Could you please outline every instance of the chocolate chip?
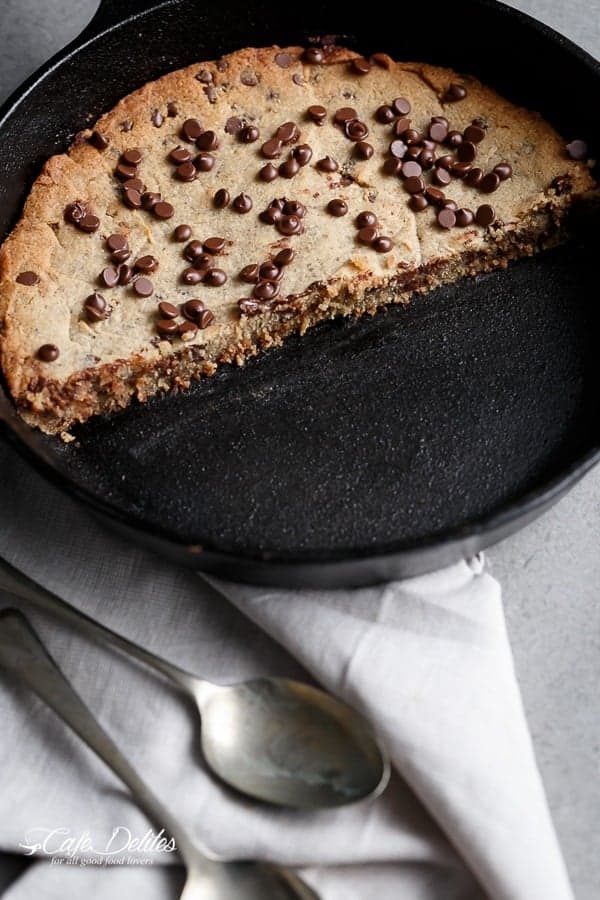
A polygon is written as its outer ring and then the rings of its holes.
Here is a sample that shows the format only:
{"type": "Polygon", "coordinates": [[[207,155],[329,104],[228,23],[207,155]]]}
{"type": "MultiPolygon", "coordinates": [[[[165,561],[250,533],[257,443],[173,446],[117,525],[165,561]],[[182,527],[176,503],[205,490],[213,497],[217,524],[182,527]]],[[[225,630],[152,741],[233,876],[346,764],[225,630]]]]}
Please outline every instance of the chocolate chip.
{"type": "Polygon", "coordinates": [[[121,154],[120,161],[126,164],[124,165],[137,167],[141,162],[143,158],[142,152],[137,148],[133,148],[125,151],[121,154]]]}
{"type": "Polygon", "coordinates": [[[407,99],[403,98],[397,98],[392,101],[392,108],[395,114],[399,116],[406,116],[410,113],[412,108],[410,103],[407,99]]]}
{"type": "Polygon", "coordinates": [[[109,236],[106,241],[107,248],[112,252],[121,250],[126,249],[129,247],[127,238],[123,235],[119,233],[114,233],[109,236]]]}
{"type": "Polygon", "coordinates": [[[342,107],[337,110],[334,115],[334,122],[337,124],[343,125],[346,121],[353,120],[358,118],[357,112],[354,108],[348,107],[342,107]]]}
{"type": "Polygon", "coordinates": [[[473,162],[477,154],[477,149],[475,144],[465,140],[458,146],[457,153],[457,159],[461,162],[466,162],[470,163],[473,162]]]}
{"type": "Polygon", "coordinates": [[[172,217],[174,213],[174,208],[171,203],[164,201],[160,201],[153,207],[153,211],[156,217],[160,219],[167,219],[172,217]]]}
{"type": "Polygon", "coordinates": [[[86,298],[83,307],[87,319],[92,322],[96,322],[104,320],[109,317],[110,313],[107,303],[103,296],[98,293],[93,293],[86,298]]]}
{"type": "Polygon", "coordinates": [[[376,53],[371,55],[370,59],[372,63],[377,65],[385,69],[390,69],[390,58],[387,54],[383,53],[376,53]]]}
{"type": "MultiPolygon", "coordinates": [[[[203,242],[202,247],[203,251],[209,254],[214,255],[222,253],[225,248],[226,244],[225,238],[220,237],[210,237],[203,242]]],[[[245,196],[244,194],[239,196],[245,196]]]]}
{"type": "Polygon", "coordinates": [[[320,105],[313,105],[308,108],[307,113],[308,117],[316,124],[320,126],[324,124],[327,115],[327,111],[325,107],[320,105]]]}
{"type": "Polygon", "coordinates": [[[141,193],[145,190],[145,186],[143,182],[140,178],[135,177],[129,179],[123,183],[123,188],[137,191],[141,193]]]}
{"type": "Polygon", "coordinates": [[[275,137],[285,144],[293,143],[299,139],[299,129],[295,122],[287,122],[278,127],[275,137]]]}
{"type": "Polygon", "coordinates": [[[125,119],[119,124],[119,128],[121,132],[127,132],[131,131],[133,127],[133,123],[131,119],[125,119]]]}
{"type": "Polygon", "coordinates": [[[450,84],[443,97],[443,102],[456,102],[466,98],[467,92],[463,85],[456,83],[450,84]]]}
{"type": "Polygon", "coordinates": [[[442,206],[445,200],[445,195],[442,191],[437,188],[433,187],[428,187],[425,191],[425,196],[428,202],[436,206],[442,206]]]}
{"type": "Polygon", "coordinates": [[[377,226],[378,222],[377,217],[374,212],[368,210],[360,212],[355,220],[356,227],[360,229],[368,226],[371,227],[377,226]]]}
{"type": "Polygon", "coordinates": [[[366,225],[358,230],[357,237],[358,241],[362,243],[367,245],[371,245],[377,236],[377,231],[376,227],[370,225],[366,225]]]}
{"type": "Polygon", "coordinates": [[[487,204],[479,206],[475,214],[475,220],[478,225],[485,227],[493,223],[496,217],[493,207],[487,204]]]}
{"type": "Polygon", "coordinates": [[[181,275],[181,278],[184,284],[191,285],[196,285],[202,282],[204,277],[204,271],[200,271],[192,267],[187,267],[189,268],[184,269],[181,275]]]}
{"type": "Polygon", "coordinates": [[[278,252],[274,258],[275,264],[279,267],[284,267],[290,264],[293,260],[295,255],[295,251],[291,248],[284,248],[278,252]]]}
{"type": "Polygon", "coordinates": [[[371,245],[376,252],[382,253],[386,253],[390,251],[393,247],[393,243],[392,239],[386,236],[381,236],[376,238],[375,238],[371,245]]]}
{"type": "Polygon", "coordinates": [[[282,215],[282,211],[276,207],[270,206],[268,208],[262,211],[259,215],[259,219],[264,223],[269,225],[273,225],[281,219],[282,215]]]}
{"type": "Polygon", "coordinates": [[[156,327],[159,334],[165,337],[176,335],[178,332],[178,324],[170,318],[165,318],[163,319],[159,319],[156,323],[156,327]]]}
{"type": "Polygon", "coordinates": [[[512,167],[508,162],[503,162],[494,166],[493,172],[497,174],[501,181],[506,180],[511,177],[513,173],[512,167]]]}
{"type": "Polygon", "coordinates": [[[324,60],[324,53],[322,49],[317,47],[308,47],[304,52],[302,56],[302,60],[310,64],[321,64],[324,60]]]}
{"type": "Polygon", "coordinates": [[[472,187],[479,187],[483,178],[484,174],[483,170],[479,167],[475,167],[470,169],[465,176],[465,183],[472,187]]]}
{"type": "Polygon", "coordinates": [[[210,71],[206,69],[202,69],[195,75],[195,79],[204,84],[209,84],[213,83],[214,79],[213,75],[210,71]]]}
{"type": "Polygon", "coordinates": [[[483,177],[479,185],[479,190],[484,193],[492,193],[498,188],[501,179],[496,172],[490,172],[483,177]]]}
{"type": "Polygon", "coordinates": [[[215,318],[214,314],[210,310],[206,309],[200,314],[198,321],[199,328],[203,330],[210,326],[214,322],[215,318]]]}
{"type": "Polygon", "coordinates": [[[261,152],[264,157],[268,159],[273,159],[278,157],[281,155],[282,147],[282,143],[278,138],[273,138],[262,144],[261,152]]]}
{"type": "Polygon", "coordinates": [[[204,302],[200,299],[190,299],[182,305],[181,312],[188,320],[196,321],[206,309],[204,302]]]}
{"type": "Polygon", "coordinates": [[[100,221],[98,217],[94,215],[87,214],[83,218],[78,221],[77,226],[79,229],[87,233],[91,233],[97,231],[100,225],[100,221]]]}
{"type": "Polygon", "coordinates": [[[179,313],[176,306],[166,301],[163,301],[158,304],[158,308],[159,312],[164,319],[172,319],[177,317],[179,313]]]}
{"type": "Polygon", "coordinates": [[[151,119],[152,124],[157,128],[161,127],[164,121],[164,117],[159,109],[155,109],[152,114],[151,119]]]}
{"type": "Polygon", "coordinates": [[[123,192],[123,201],[127,207],[134,209],[141,208],[142,204],[141,195],[139,191],[127,188],[123,192]]]}
{"type": "Polygon", "coordinates": [[[234,198],[232,204],[233,208],[236,212],[244,214],[250,212],[253,206],[252,199],[246,194],[242,192],[234,198]]]}
{"type": "Polygon", "coordinates": [[[296,159],[291,155],[290,158],[281,164],[278,169],[279,175],[286,178],[292,178],[297,174],[300,168],[300,165],[296,159]]]}
{"type": "Polygon", "coordinates": [[[455,162],[452,166],[451,170],[452,174],[455,178],[465,178],[468,173],[470,172],[472,167],[470,163],[462,162],[455,162]]]}
{"type": "Polygon", "coordinates": [[[486,132],[484,128],[478,125],[473,123],[464,130],[464,139],[469,142],[476,144],[480,143],[486,137],[486,132]]]}
{"type": "Polygon", "coordinates": [[[199,270],[206,270],[213,267],[214,261],[211,254],[210,254],[204,252],[199,254],[193,258],[192,263],[193,267],[199,270]]]}
{"type": "Polygon", "coordinates": [[[410,198],[409,203],[409,207],[415,212],[419,212],[424,210],[429,205],[427,200],[424,194],[413,194],[410,198]]]}
{"type": "Polygon", "coordinates": [[[274,60],[276,64],[280,67],[285,69],[290,67],[294,61],[294,59],[289,53],[283,52],[278,52],[275,56],[274,60]]]}
{"type": "Polygon", "coordinates": [[[444,168],[440,167],[434,170],[432,177],[433,182],[439,186],[446,186],[452,181],[452,177],[449,171],[444,168]]]}
{"type": "Polygon", "coordinates": [[[282,273],[279,267],[272,262],[265,262],[260,266],[259,271],[260,279],[268,281],[277,281],[281,279],[282,273]]]}
{"type": "Polygon", "coordinates": [[[299,164],[302,167],[308,164],[312,158],[313,152],[311,147],[307,144],[300,144],[293,149],[292,154],[299,164]]]}
{"type": "Polygon", "coordinates": [[[97,150],[104,151],[109,145],[109,140],[107,136],[95,129],[89,137],[89,143],[93,145],[97,150]]]}
{"type": "Polygon", "coordinates": [[[183,342],[188,342],[194,339],[197,333],[198,329],[197,325],[191,322],[187,321],[177,325],[177,333],[183,342]]]}
{"type": "Polygon", "coordinates": [[[350,68],[353,73],[359,75],[365,75],[369,73],[371,69],[371,65],[369,61],[363,58],[354,58],[350,64],[350,68]]]}
{"type": "Polygon", "coordinates": [[[242,119],[236,116],[231,116],[233,117],[228,118],[225,124],[224,128],[225,132],[234,135],[236,135],[243,129],[244,125],[242,119]]]}
{"type": "Polygon", "coordinates": [[[240,75],[240,80],[243,85],[248,86],[255,86],[259,83],[260,79],[260,75],[256,72],[251,70],[244,70],[240,75]]]}
{"type": "Polygon", "coordinates": [[[367,160],[373,157],[374,153],[374,147],[369,143],[364,141],[360,141],[355,144],[354,151],[355,155],[360,159],[367,160]]]}
{"type": "Polygon", "coordinates": [[[466,227],[472,224],[475,218],[474,213],[470,209],[466,208],[461,208],[456,211],[456,225],[459,227],[466,227]]]}
{"type": "Polygon", "coordinates": [[[418,176],[408,177],[404,182],[404,187],[407,192],[412,194],[417,193],[422,193],[425,189],[425,185],[422,177],[418,176]]]}
{"type": "Polygon", "coordinates": [[[207,152],[203,151],[197,155],[194,161],[194,164],[199,171],[204,172],[211,171],[215,164],[215,157],[207,152]]]}
{"type": "Polygon", "coordinates": [[[192,234],[192,230],[190,226],[186,224],[181,224],[174,229],[173,235],[174,239],[179,242],[183,242],[189,240],[192,234]]]}
{"type": "Polygon", "coordinates": [[[118,266],[119,282],[120,285],[127,285],[132,281],[134,274],[133,268],[130,266],[125,264],[121,264],[118,266]]]}
{"type": "Polygon", "coordinates": [[[392,122],[395,118],[395,114],[391,106],[387,105],[381,105],[376,111],[375,116],[376,120],[382,124],[388,124],[392,122]]]}
{"type": "Polygon", "coordinates": [[[260,180],[267,182],[273,181],[277,176],[277,169],[270,162],[260,169],[259,174],[260,180]]]}
{"type": "Polygon", "coordinates": [[[64,217],[67,222],[77,225],[84,217],[87,213],[87,205],[80,202],[75,202],[67,205],[64,212],[64,217]]]}
{"type": "Polygon", "coordinates": [[[337,198],[329,201],[327,205],[327,210],[332,216],[337,217],[341,217],[346,215],[348,211],[348,206],[346,202],[341,199],[337,198]]]}
{"type": "Polygon", "coordinates": [[[430,139],[438,143],[444,142],[448,134],[448,130],[447,125],[439,121],[432,120],[428,132],[430,139]]]}
{"type": "Polygon", "coordinates": [[[422,173],[422,168],[420,164],[414,160],[408,160],[402,163],[401,173],[405,178],[412,177],[419,177],[422,173]]]}
{"type": "Polygon", "coordinates": [[[134,281],[133,288],[136,294],[141,297],[148,297],[152,295],[154,291],[153,283],[148,278],[141,276],[134,281]]]}
{"type": "Polygon", "coordinates": [[[28,270],[20,273],[16,277],[16,282],[22,285],[27,286],[32,286],[38,283],[40,279],[37,273],[28,270]]]}
{"type": "Polygon", "coordinates": [[[281,216],[277,222],[277,227],[281,234],[289,236],[296,234],[301,231],[302,225],[301,220],[298,216],[292,215],[287,216],[281,216]]]}
{"type": "Polygon", "coordinates": [[[456,217],[455,212],[450,208],[444,207],[437,213],[437,221],[440,226],[445,229],[450,229],[454,227],[456,223],[456,217]]]}
{"type": "Polygon", "coordinates": [[[195,142],[197,139],[203,132],[203,128],[199,120],[194,118],[187,118],[181,126],[181,134],[184,139],[191,142],[195,142]]]}
{"type": "Polygon", "coordinates": [[[407,145],[404,141],[399,139],[394,139],[389,145],[389,151],[394,158],[399,159],[403,159],[406,154],[407,149],[407,145]]]}
{"type": "Polygon", "coordinates": [[[246,125],[248,126],[243,127],[238,134],[238,139],[243,143],[247,143],[247,144],[256,142],[259,139],[260,135],[259,129],[255,126],[251,125],[246,125]]]}
{"type": "Polygon", "coordinates": [[[248,264],[242,268],[239,274],[239,278],[246,283],[254,283],[258,280],[259,274],[259,266],[256,264],[248,264]]]}
{"type": "Polygon", "coordinates": [[[219,141],[216,133],[212,130],[207,130],[200,135],[196,140],[196,145],[200,150],[209,151],[213,151],[219,148],[219,141]]]}
{"type": "Polygon", "coordinates": [[[37,356],[40,361],[49,363],[57,360],[60,354],[59,348],[53,344],[45,344],[40,347],[37,352],[37,356]]]}
{"type": "Polygon", "coordinates": [[[114,287],[118,284],[119,280],[119,273],[117,268],[111,266],[103,269],[100,275],[100,279],[101,283],[110,288],[114,287]]]}
{"type": "Polygon", "coordinates": [[[358,119],[346,120],[344,124],[344,130],[347,137],[353,141],[362,141],[368,136],[369,132],[368,126],[365,123],[358,119]]]}
{"type": "Polygon", "coordinates": [[[89,295],[84,302],[84,311],[88,320],[92,322],[98,322],[104,320],[109,317],[110,313],[107,303],[103,296],[98,293],[94,293],[89,295]]]}
{"type": "Polygon", "coordinates": [[[176,117],[178,114],[178,109],[177,104],[173,101],[169,101],[167,105],[167,117],[176,117]]]}
{"type": "Polygon", "coordinates": [[[409,118],[402,117],[396,121],[393,128],[393,132],[395,136],[400,137],[404,134],[409,130],[411,130],[411,122],[409,118]]]}
{"type": "Polygon", "coordinates": [[[269,281],[259,281],[255,286],[253,290],[253,296],[257,299],[263,301],[273,299],[279,292],[279,287],[276,283],[269,281]]]}
{"type": "Polygon", "coordinates": [[[227,280],[227,276],[224,270],[217,268],[212,268],[208,270],[203,282],[209,286],[222,286],[227,280]]]}
{"type": "Polygon", "coordinates": [[[158,267],[158,261],[153,255],[146,255],[135,260],[134,267],[136,271],[148,273],[155,271],[158,267]]]}
{"type": "Polygon", "coordinates": [[[141,197],[142,206],[145,210],[150,211],[154,210],[155,206],[162,200],[162,195],[157,192],[144,192],[141,197]]]}
{"type": "Polygon", "coordinates": [[[383,172],[388,175],[395,175],[399,174],[402,165],[401,160],[394,157],[386,160],[385,161],[382,167],[383,172]]]}
{"type": "Polygon", "coordinates": [[[406,157],[404,157],[408,159],[417,160],[420,155],[421,151],[420,143],[419,141],[419,145],[413,144],[407,148],[406,157]]]}
{"type": "Polygon", "coordinates": [[[422,149],[419,154],[418,161],[421,166],[424,170],[428,170],[432,168],[435,161],[435,156],[432,150],[422,149]]]}
{"type": "Polygon", "coordinates": [[[230,199],[230,195],[228,189],[222,188],[217,190],[213,197],[213,204],[217,209],[221,209],[225,208],[229,205],[230,199]]]}
{"type": "Polygon", "coordinates": [[[460,131],[452,130],[454,131],[449,131],[445,141],[446,145],[452,148],[458,147],[463,141],[463,136],[460,131]]]}
{"type": "Polygon", "coordinates": [[[570,142],[566,145],[566,150],[570,158],[577,161],[581,161],[587,159],[589,151],[588,150],[588,146],[586,142],[579,139],[577,139],[570,142]]]}
{"type": "Polygon", "coordinates": [[[185,182],[192,182],[197,178],[198,172],[193,162],[187,162],[177,167],[176,174],[179,179],[185,182]]]}
{"type": "Polygon", "coordinates": [[[306,211],[306,207],[300,202],[296,200],[286,200],[284,204],[282,212],[286,215],[296,215],[300,218],[304,218],[306,211]]]}
{"type": "Polygon", "coordinates": [[[443,203],[443,207],[446,208],[453,210],[455,212],[457,211],[458,207],[457,203],[454,200],[450,199],[445,199],[443,203]]]}
{"type": "Polygon", "coordinates": [[[119,162],[115,170],[115,175],[122,181],[126,181],[129,179],[136,177],[137,167],[130,165],[126,165],[125,163],[119,162]]]}
{"type": "Polygon", "coordinates": [[[338,163],[331,156],[327,156],[317,161],[316,166],[320,171],[330,173],[336,172],[339,168],[338,163]]]}

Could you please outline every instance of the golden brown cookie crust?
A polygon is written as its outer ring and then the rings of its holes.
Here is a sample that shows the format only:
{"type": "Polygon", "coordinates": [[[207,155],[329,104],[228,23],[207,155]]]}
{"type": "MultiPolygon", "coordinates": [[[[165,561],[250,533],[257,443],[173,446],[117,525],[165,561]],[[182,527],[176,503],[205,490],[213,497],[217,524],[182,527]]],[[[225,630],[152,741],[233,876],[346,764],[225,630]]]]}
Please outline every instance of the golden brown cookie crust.
{"type": "MultiPolygon", "coordinates": [[[[513,105],[471,77],[419,63],[397,63],[386,57],[365,75],[356,75],[348,64],[357,54],[335,47],[321,66],[304,63],[301,48],[245,49],[216,62],[200,63],[167,75],[128,96],[94,126],[109,139],[108,148],[100,150],[89,141],[92,130],[81,133],[68,153],[50,158],[31,190],[21,220],[0,251],[0,357],[7,384],[24,418],[48,432],[61,432],[74,422],[126,406],[134,396],[143,401],[156,392],[187,387],[192,379],[213,373],[220,362],[243,363],[246,358],[327,317],[370,312],[389,302],[406,302],[412,293],[480,271],[486,271],[562,240],[564,211],[594,187],[587,164],[569,159],[560,136],[538,115],[513,105]],[[409,98],[411,126],[425,132],[432,116],[447,116],[451,128],[462,131],[478,116],[486,121],[486,137],[479,145],[476,164],[488,172],[501,161],[510,161],[514,174],[491,195],[483,195],[457,178],[443,191],[462,208],[492,203],[497,220],[489,227],[440,228],[434,206],[414,214],[400,178],[381,173],[392,133],[374,115],[377,108],[399,96],[409,98]],[[104,240],[115,232],[127,236],[133,260],[152,253],[160,265],[150,276],[155,291],[149,298],[138,297],[130,286],[98,287],[98,275],[111,261],[104,240]],[[238,299],[252,296],[252,286],[238,280],[241,267],[271,259],[282,247],[293,247],[296,258],[285,268],[277,305],[253,317],[240,316],[238,299]],[[267,162],[259,149],[283,122],[297,122],[302,143],[310,144],[313,159],[294,177],[263,183],[257,173],[267,162]],[[228,274],[224,286],[184,285],[180,274],[190,263],[181,256],[185,244],[174,242],[172,232],[178,224],[189,224],[197,241],[220,235],[228,242],[214,262],[228,274]],[[214,167],[188,184],[178,179],[167,154],[178,145],[198,151],[180,136],[182,122],[195,117],[219,138],[214,167]],[[149,191],[158,192],[175,207],[174,217],[163,221],[144,210],[126,208],[114,170],[123,151],[138,147],[144,155],[137,172],[149,191]],[[199,296],[216,318],[189,342],[161,339],[156,330],[158,302],[182,303],[199,296]],[[276,197],[298,200],[306,207],[303,234],[287,237],[257,216],[276,197]],[[376,151],[370,159],[358,159],[354,145],[332,121],[336,108],[353,106],[370,131],[366,139],[376,151]],[[358,242],[354,218],[365,209],[377,214],[380,232],[394,240],[391,252],[381,254],[358,242]],[[87,235],[64,220],[65,206],[82,200],[100,220],[100,229],[87,235]],[[253,203],[250,213],[214,208],[213,195],[221,187],[233,198],[245,192],[253,203]],[[84,299],[98,290],[112,308],[107,320],[91,323],[83,312],[84,299]],[[260,139],[247,145],[223,128],[232,116],[260,129],[260,139]],[[305,113],[314,103],[327,108],[327,123],[318,127],[305,113]],[[54,362],[41,362],[36,355],[44,344],[55,344],[61,353],[54,362]],[[468,94],[458,102],[443,102],[450,84],[464,85],[468,94]],[[330,154],[340,163],[337,173],[323,173],[314,163],[330,154]],[[339,219],[326,212],[331,199],[342,199],[349,208],[339,219]],[[40,279],[33,285],[16,281],[23,272],[34,272],[40,279]]],[[[278,166],[293,148],[291,144],[273,164],[278,166]]]]}

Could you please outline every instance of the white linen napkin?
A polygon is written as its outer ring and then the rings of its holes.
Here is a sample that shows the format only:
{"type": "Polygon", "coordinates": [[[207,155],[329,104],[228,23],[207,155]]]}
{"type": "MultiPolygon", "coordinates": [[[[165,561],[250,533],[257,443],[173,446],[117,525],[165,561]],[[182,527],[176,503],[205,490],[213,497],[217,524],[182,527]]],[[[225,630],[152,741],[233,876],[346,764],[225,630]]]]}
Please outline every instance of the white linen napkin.
{"type": "MultiPolygon", "coordinates": [[[[17,605],[25,611],[72,683],[146,780],[192,832],[216,852],[234,858],[259,858],[297,867],[326,900],[572,900],[572,894],[549,815],[524,716],[505,628],[499,584],[484,572],[481,560],[466,561],[435,574],[368,589],[324,592],[256,589],[203,578],[178,569],[116,537],[31,471],[11,450],[0,450],[0,554],[29,575],[105,624],[199,675],[228,683],[263,673],[312,678],[368,715],[388,746],[397,772],[384,796],[343,809],[313,813],[273,810],[239,798],[208,776],[197,751],[198,725],[188,704],[165,683],[136,664],[81,637],[39,612],[0,593],[0,605],[17,605]]],[[[154,865],[93,866],[115,832],[141,838],[150,826],[116,778],[40,701],[0,672],[0,850],[20,852],[57,828],[76,843],[88,836],[93,849],[72,848],[80,865],[59,865],[44,853],[5,893],[6,900],[79,900],[85,894],[98,900],[129,900],[138,893],[148,900],[174,900],[182,874],[169,853],[129,854],[134,860],[149,859],[154,865]]],[[[60,839],[53,835],[47,849],[56,849],[60,839]]]]}

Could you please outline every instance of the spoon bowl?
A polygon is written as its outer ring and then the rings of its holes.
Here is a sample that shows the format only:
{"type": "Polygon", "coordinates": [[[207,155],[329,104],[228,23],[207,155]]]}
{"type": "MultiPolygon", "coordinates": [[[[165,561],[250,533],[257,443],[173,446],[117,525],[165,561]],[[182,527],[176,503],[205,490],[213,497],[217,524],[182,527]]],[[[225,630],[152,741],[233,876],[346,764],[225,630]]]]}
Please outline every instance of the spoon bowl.
{"type": "Polygon", "coordinates": [[[281,678],[261,678],[229,686],[201,685],[195,693],[202,717],[202,746],[205,757],[211,767],[223,780],[248,796],[278,805],[304,809],[342,806],[383,791],[389,777],[389,764],[366,721],[352,708],[320,690],[303,683],[281,678]]]}

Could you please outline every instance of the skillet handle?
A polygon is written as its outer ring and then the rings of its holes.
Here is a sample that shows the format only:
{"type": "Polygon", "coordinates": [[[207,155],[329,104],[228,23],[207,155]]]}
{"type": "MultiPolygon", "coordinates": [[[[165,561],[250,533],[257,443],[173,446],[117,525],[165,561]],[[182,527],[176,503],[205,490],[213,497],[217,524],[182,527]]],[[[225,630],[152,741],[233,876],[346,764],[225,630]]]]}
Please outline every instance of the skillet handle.
{"type": "Polygon", "coordinates": [[[161,3],[148,0],[101,0],[94,16],[85,30],[86,37],[91,37],[118,25],[135,16],[161,3]]]}

